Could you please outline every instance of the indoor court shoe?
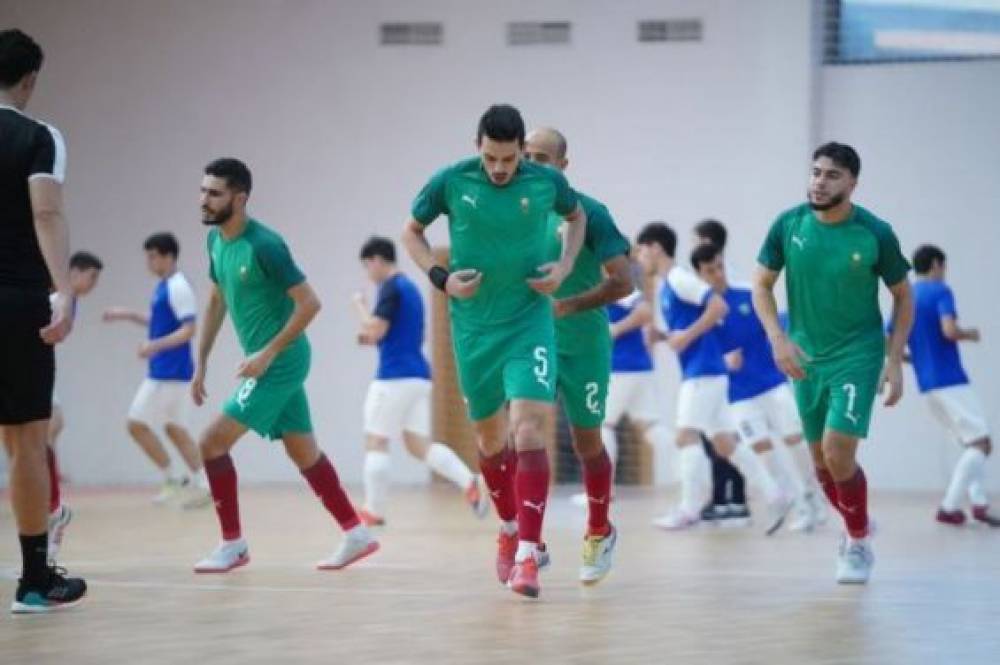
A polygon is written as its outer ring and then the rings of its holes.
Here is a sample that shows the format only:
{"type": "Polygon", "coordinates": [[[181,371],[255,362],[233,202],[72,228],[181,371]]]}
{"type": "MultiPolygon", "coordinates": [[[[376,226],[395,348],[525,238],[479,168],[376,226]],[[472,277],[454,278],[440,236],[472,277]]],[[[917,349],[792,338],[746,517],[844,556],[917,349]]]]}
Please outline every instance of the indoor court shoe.
{"type": "Polygon", "coordinates": [[[765,530],[765,535],[770,536],[776,533],[784,523],[793,506],[792,501],[786,496],[782,496],[771,503],[770,502],[767,509],[768,513],[767,527],[765,530]]]}
{"type": "Polygon", "coordinates": [[[511,590],[518,594],[534,598],[538,597],[540,591],[538,563],[534,556],[529,556],[523,561],[514,564],[508,584],[511,590]]]}
{"type": "Polygon", "coordinates": [[[164,482],[159,493],[153,497],[152,502],[157,505],[164,505],[172,502],[177,498],[183,487],[183,482],[180,480],[174,480],[172,479],[164,482]]]}
{"type": "Polygon", "coordinates": [[[191,510],[201,508],[212,505],[213,501],[210,491],[206,488],[189,483],[178,493],[177,497],[180,507],[185,510],[191,510]]]}
{"type": "Polygon", "coordinates": [[[788,530],[794,532],[811,532],[817,527],[817,517],[816,512],[811,493],[805,495],[796,503],[788,525],[788,530]]]}
{"type": "Polygon", "coordinates": [[[867,584],[874,564],[874,557],[871,547],[867,538],[859,540],[850,539],[845,536],[841,546],[837,564],[836,579],[839,584],[867,584]]]}
{"type": "Polygon", "coordinates": [[[698,515],[678,509],[670,513],[664,515],[653,520],[653,525],[659,528],[672,531],[689,529],[695,526],[699,523],[700,519],[698,515]]]}
{"type": "Polygon", "coordinates": [[[363,508],[356,510],[358,517],[366,527],[380,527],[385,525],[385,519],[363,508]]]}
{"type": "Polygon", "coordinates": [[[807,501],[812,508],[816,525],[821,526],[825,525],[829,519],[830,509],[829,505],[820,491],[811,491],[806,494],[807,501]]]}
{"type": "Polygon", "coordinates": [[[194,569],[195,573],[225,573],[247,564],[250,560],[247,542],[241,538],[233,541],[224,541],[207,557],[195,564],[194,569]]]}
{"type": "Polygon", "coordinates": [[[718,525],[723,528],[745,528],[751,526],[751,515],[748,506],[744,503],[737,504],[733,503],[728,505],[727,509],[723,515],[718,519],[718,525]]]}
{"type": "Polygon", "coordinates": [[[477,518],[482,519],[488,515],[490,503],[487,492],[483,491],[481,476],[476,475],[470,485],[465,491],[465,497],[477,518]]]}
{"type": "Polygon", "coordinates": [[[718,526],[723,519],[728,515],[728,504],[709,504],[702,510],[700,515],[701,521],[711,526],[718,526]]]}
{"type": "Polygon", "coordinates": [[[989,507],[984,505],[985,506],[974,506],[972,511],[973,517],[976,521],[986,524],[991,527],[1000,527],[1000,518],[997,517],[989,513],[989,507]]]}
{"type": "Polygon", "coordinates": [[[510,579],[512,570],[514,566],[514,560],[518,545],[518,536],[516,532],[508,534],[501,528],[498,539],[498,551],[496,561],[496,570],[498,578],[501,584],[507,584],[510,579]]]}
{"type": "Polygon", "coordinates": [[[537,563],[540,571],[549,567],[551,563],[551,559],[550,554],[547,548],[547,544],[543,542],[537,545],[535,553],[537,563]]]}
{"type": "Polygon", "coordinates": [[[317,563],[316,568],[320,570],[340,570],[376,552],[380,547],[379,543],[375,540],[367,529],[363,526],[349,530],[338,548],[331,557],[317,563]]]}
{"type": "Polygon", "coordinates": [[[587,535],[584,540],[582,562],[579,574],[579,579],[585,585],[594,585],[601,581],[611,570],[613,555],[617,540],[617,532],[613,525],[605,536],[587,535]]]}
{"type": "Polygon", "coordinates": [[[41,585],[29,585],[23,580],[19,580],[15,598],[11,608],[13,614],[38,614],[47,613],[69,608],[79,603],[85,595],[87,589],[85,581],[79,578],[68,578],[64,576],[65,570],[54,567],[50,569],[48,583],[41,585]]]}
{"type": "Polygon", "coordinates": [[[940,523],[956,526],[963,525],[966,521],[966,514],[961,510],[949,511],[939,508],[936,515],[936,521],[940,523]]]}
{"type": "Polygon", "coordinates": [[[50,564],[54,564],[65,534],[65,531],[72,519],[73,514],[71,508],[63,504],[48,516],[48,556],[50,564]]]}

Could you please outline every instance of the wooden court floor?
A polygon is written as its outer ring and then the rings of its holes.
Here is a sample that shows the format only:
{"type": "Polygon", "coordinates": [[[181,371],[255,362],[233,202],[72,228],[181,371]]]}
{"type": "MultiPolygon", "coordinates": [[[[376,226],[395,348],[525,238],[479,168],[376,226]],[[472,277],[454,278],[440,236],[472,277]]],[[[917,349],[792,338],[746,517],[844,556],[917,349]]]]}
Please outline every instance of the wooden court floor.
{"type": "Polygon", "coordinates": [[[553,495],[545,525],[554,565],[543,575],[541,599],[525,600],[500,587],[493,574],[495,522],[478,522],[445,486],[395,492],[380,554],[344,572],[317,572],[310,566],[334,547],[338,534],[304,485],[245,489],[242,495],[245,533],[250,541],[252,564],[225,576],[194,576],[191,565],[217,543],[215,519],[211,510],[184,513],[150,506],[147,492],[67,492],[77,515],[67,534],[64,562],[90,581],[90,594],[84,606],[57,615],[12,617],[7,612],[19,563],[10,507],[0,508],[0,664],[162,663],[213,665],[253,663],[571,663],[854,664],[1000,664],[1000,535],[981,528],[950,529],[931,522],[934,495],[876,494],[874,504],[879,526],[875,578],[867,588],[839,588],[832,579],[836,532],[832,524],[812,535],[785,533],[767,539],[757,530],[698,530],[674,535],[654,530],[648,523],[671,499],[666,492],[622,490],[614,509],[621,536],[615,569],[600,586],[584,590],[575,580],[583,513],[568,503],[569,487],[553,495]]]}

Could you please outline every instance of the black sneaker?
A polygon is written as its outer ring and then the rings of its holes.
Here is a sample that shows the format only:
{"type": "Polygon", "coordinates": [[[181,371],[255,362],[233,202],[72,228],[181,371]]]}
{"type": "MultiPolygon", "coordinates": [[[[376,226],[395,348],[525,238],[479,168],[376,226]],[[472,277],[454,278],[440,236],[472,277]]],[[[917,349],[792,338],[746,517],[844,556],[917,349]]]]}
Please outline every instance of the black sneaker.
{"type": "Polygon", "coordinates": [[[46,584],[40,585],[30,585],[23,580],[19,580],[16,596],[11,608],[12,613],[19,614],[36,614],[52,612],[74,606],[82,600],[86,593],[86,584],[84,580],[79,578],[67,578],[65,569],[53,567],[49,569],[49,578],[46,584]]]}
{"type": "Polygon", "coordinates": [[[718,522],[719,526],[729,528],[740,528],[750,526],[750,512],[747,504],[729,504],[726,508],[726,513],[718,522]]]}
{"type": "Polygon", "coordinates": [[[717,526],[728,517],[729,511],[729,506],[725,504],[708,504],[701,512],[701,520],[707,524],[717,526]]]}

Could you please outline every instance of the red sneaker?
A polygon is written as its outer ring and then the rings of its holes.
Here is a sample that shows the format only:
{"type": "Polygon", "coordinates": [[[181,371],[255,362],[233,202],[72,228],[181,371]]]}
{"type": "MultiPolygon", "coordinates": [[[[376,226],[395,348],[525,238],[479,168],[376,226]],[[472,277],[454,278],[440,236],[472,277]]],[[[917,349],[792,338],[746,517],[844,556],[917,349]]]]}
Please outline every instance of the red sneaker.
{"type": "Polygon", "coordinates": [[[385,519],[382,517],[368,511],[362,508],[356,510],[358,517],[365,526],[370,527],[385,526],[385,519]]]}
{"type": "Polygon", "coordinates": [[[538,574],[538,565],[534,556],[530,556],[521,562],[514,565],[511,575],[509,585],[513,592],[533,598],[538,597],[540,589],[538,574]]]}
{"type": "Polygon", "coordinates": [[[1000,518],[997,517],[989,513],[989,507],[985,505],[981,506],[974,506],[972,511],[973,519],[986,524],[991,527],[1000,527],[1000,518]]]}
{"type": "Polygon", "coordinates": [[[936,521],[940,523],[956,526],[959,526],[964,524],[966,520],[966,514],[960,509],[953,511],[947,511],[940,507],[936,515],[936,521]]]}
{"type": "Polygon", "coordinates": [[[514,560],[518,545],[518,536],[516,532],[508,535],[501,529],[498,539],[498,552],[496,562],[496,569],[498,577],[501,584],[507,584],[511,577],[511,573],[514,566],[514,560]]]}

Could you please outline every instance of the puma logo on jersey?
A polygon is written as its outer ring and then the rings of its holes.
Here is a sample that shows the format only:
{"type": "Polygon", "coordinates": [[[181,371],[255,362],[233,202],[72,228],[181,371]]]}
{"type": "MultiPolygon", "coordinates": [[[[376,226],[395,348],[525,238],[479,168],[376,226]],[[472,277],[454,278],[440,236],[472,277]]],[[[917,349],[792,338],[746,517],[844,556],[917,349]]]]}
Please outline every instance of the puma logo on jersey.
{"type": "Polygon", "coordinates": [[[804,250],[805,239],[795,235],[791,235],[791,242],[797,246],[800,250],[804,250]]]}
{"type": "Polygon", "coordinates": [[[247,277],[248,271],[248,267],[244,265],[240,267],[239,271],[240,277],[241,280],[245,281],[247,277]]]}
{"type": "Polygon", "coordinates": [[[527,214],[530,209],[530,201],[527,197],[523,197],[520,202],[521,208],[523,213],[527,214]]]}
{"type": "Polygon", "coordinates": [[[473,209],[477,208],[477,200],[468,194],[462,195],[461,200],[469,204],[473,209]]]}
{"type": "Polygon", "coordinates": [[[862,258],[861,254],[859,252],[855,252],[852,256],[853,261],[856,263],[860,262],[862,258]]]}
{"type": "Polygon", "coordinates": [[[544,501],[534,504],[529,501],[525,500],[521,503],[526,507],[536,511],[541,515],[543,514],[545,503],[544,501]]]}

